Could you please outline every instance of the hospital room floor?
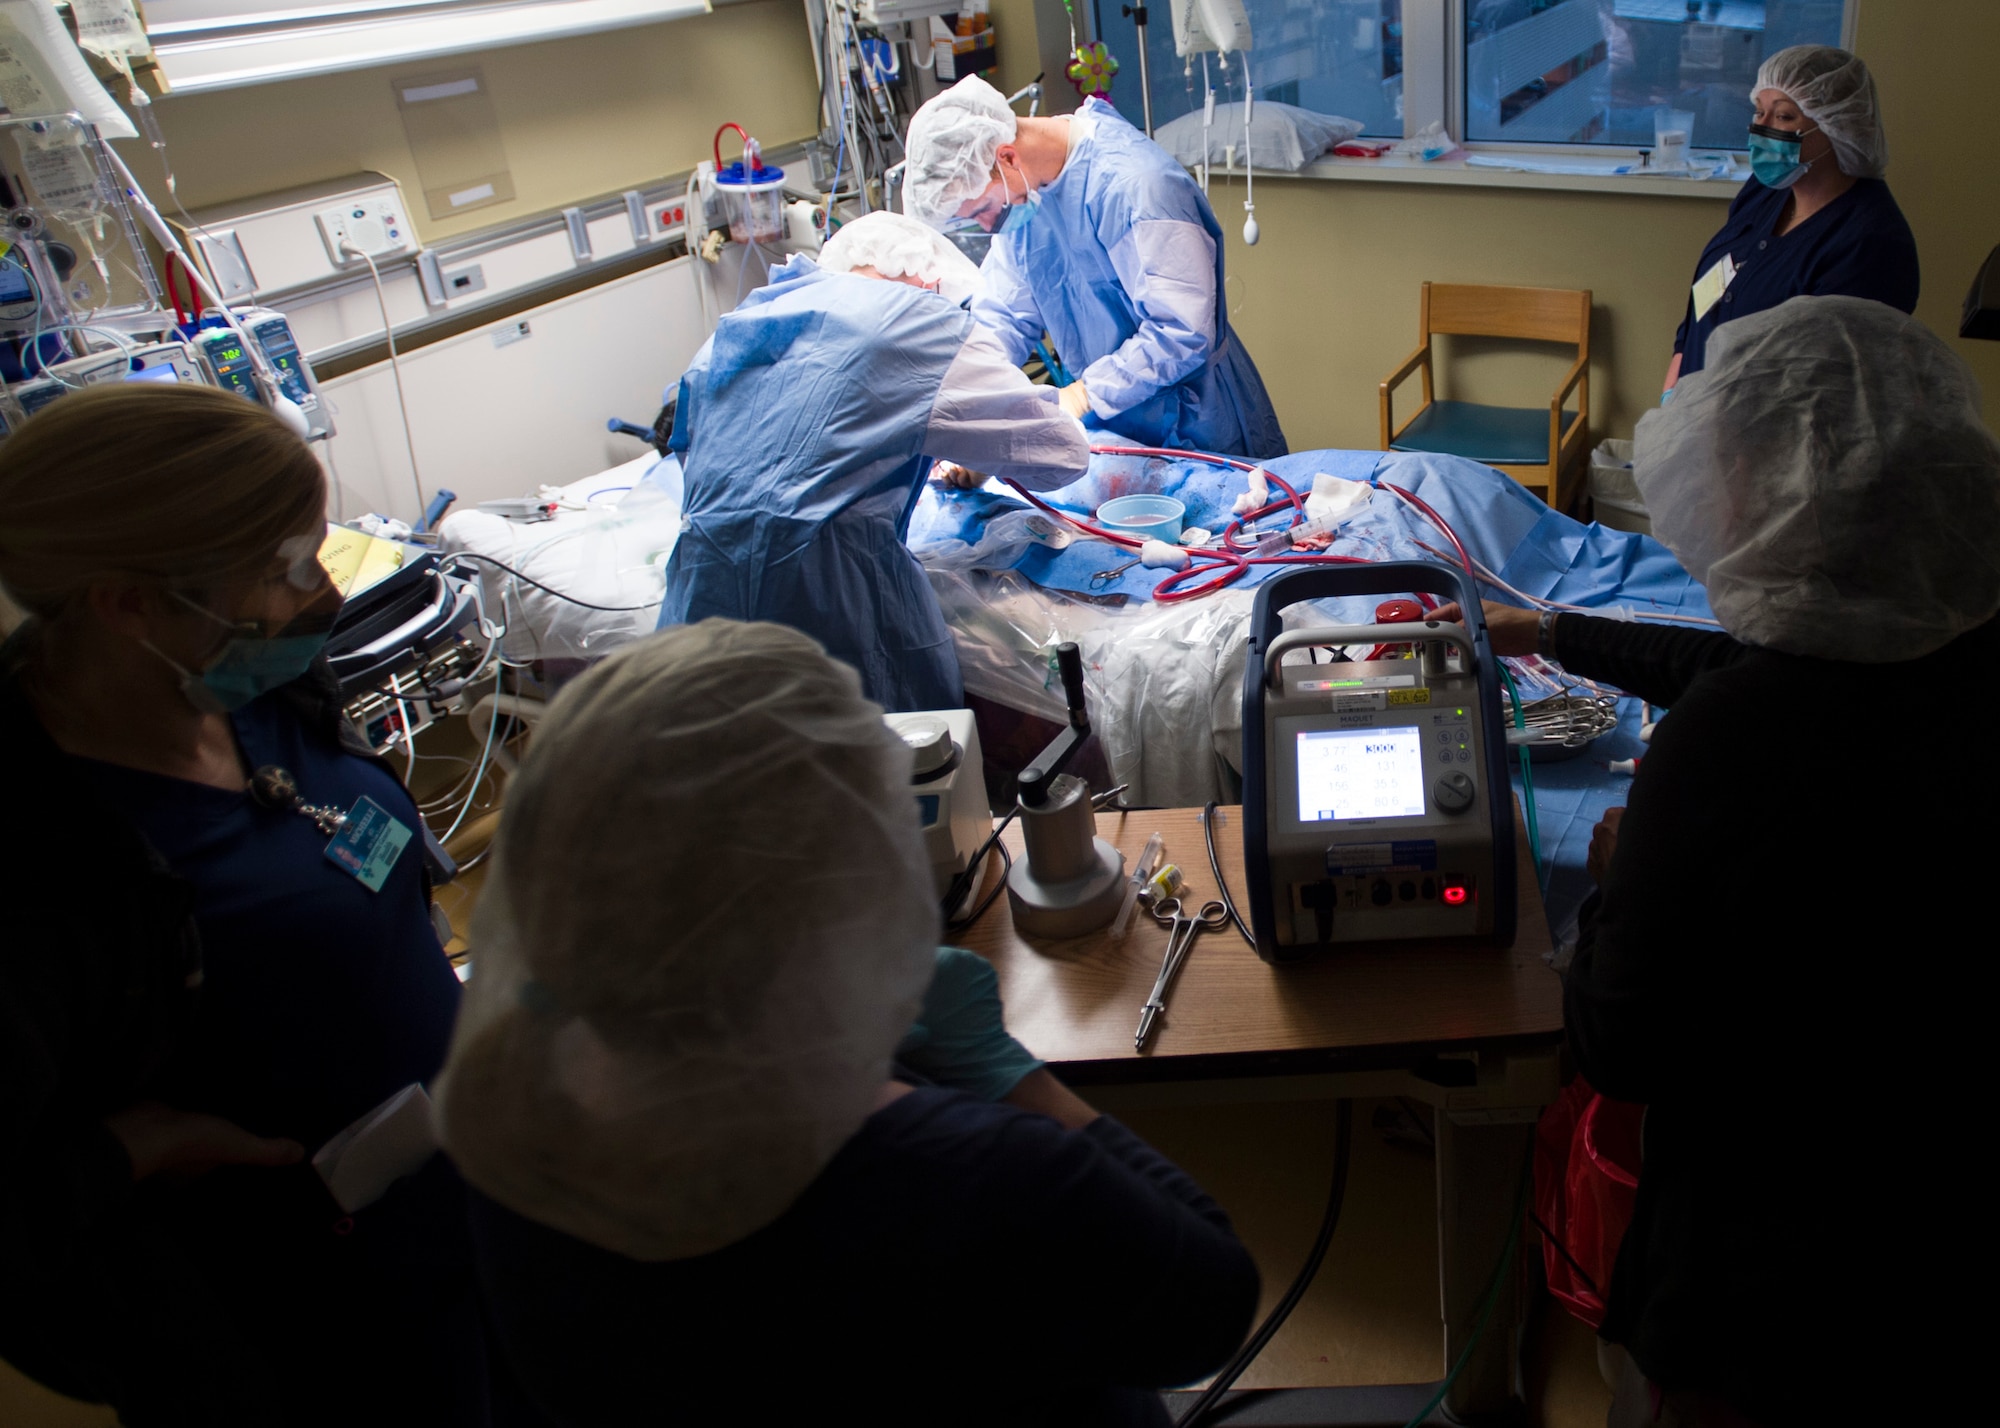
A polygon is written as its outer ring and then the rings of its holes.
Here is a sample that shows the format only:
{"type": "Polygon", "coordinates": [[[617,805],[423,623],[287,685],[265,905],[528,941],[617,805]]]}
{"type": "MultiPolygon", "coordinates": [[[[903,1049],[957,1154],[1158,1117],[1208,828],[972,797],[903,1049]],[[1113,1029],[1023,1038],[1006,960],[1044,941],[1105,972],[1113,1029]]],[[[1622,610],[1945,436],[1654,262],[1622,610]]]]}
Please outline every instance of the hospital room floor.
{"type": "MultiPolygon", "coordinates": [[[[1243,1387],[1432,1382],[1445,1372],[1438,1305],[1434,1176],[1425,1122],[1389,1101],[1355,1103],[1350,1178],[1342,1219],[1321,1271],[1288,1322],[1240,1381],[1243,1387]],[[1393,1136],[1375,1128],[1378,1108],[1398,1124],[1393,1136]]],[[[1325,1201],[1333,1158],[1333,1107],[1326,1100],[1217,1105],[1159,1103],[1160,1095],[1096,1087],[1084,1093],[1189,1171],[1227,1211],[1260,1267],[1264,1284],[1259,1316],[1286,1290],[1314,1237],[1325,1201]]],[[[1531,1428],[1599,1428],[1611,1397],[1598,1374],[1592,1332],[1545,1299],[1533,1315],[1524,1367],[1531,1428]]],[[[0,1423],[12,1428],[115,1428],[109,1411],[56,1397],[0,1361],[0,1423]]],[[[481,862],[439,896],[459,935],[448,950],[459,954],[489,864],[481,862]]],[[[472,817],[450,847],[460,860],[472,859],[490,840],[500,818],[497,810],[472,817]]],[[[463,723],[454,719],[428,751],[451,755],[463,723]]],[[[452,766],[419,764],[418,797],[431,795],[429,774],[452,766]]]]}

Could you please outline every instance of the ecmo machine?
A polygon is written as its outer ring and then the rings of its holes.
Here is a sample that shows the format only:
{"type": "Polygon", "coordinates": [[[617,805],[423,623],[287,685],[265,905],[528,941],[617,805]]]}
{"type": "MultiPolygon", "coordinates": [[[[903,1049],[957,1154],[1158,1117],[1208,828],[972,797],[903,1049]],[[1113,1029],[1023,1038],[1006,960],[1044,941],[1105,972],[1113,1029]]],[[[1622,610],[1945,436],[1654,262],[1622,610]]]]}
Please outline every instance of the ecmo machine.
{"type": "Polygon", "coordinates": [[[1299,959],[1338,945],[1463,936],[1512,942],[1516,919],[1514,827],[1501,712],[1501,673],[1486,634],[1476,590],[1458,571],[1428,562],[1295,570],[1269,581],[1257,593],[1244,678],[1244,837],[1251,917],[1258,954],[1272,963],[1299,959]],[[1424,621],[1283,629],[1283,611],[1308,600],[1414,592],[1457,602],[1466,613],[1465,625],[1424,621]],[[1330,651],[1332,662],[1286,661],[1287,654],[1330,651]]]}

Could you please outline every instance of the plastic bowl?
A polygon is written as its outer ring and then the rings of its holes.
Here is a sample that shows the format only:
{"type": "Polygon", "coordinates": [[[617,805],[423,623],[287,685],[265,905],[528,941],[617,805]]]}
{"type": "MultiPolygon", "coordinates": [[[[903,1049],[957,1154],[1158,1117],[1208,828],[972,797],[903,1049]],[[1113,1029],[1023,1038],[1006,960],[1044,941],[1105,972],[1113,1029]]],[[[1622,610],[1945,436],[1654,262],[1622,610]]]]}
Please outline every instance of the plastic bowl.
{"type": "Polygon", "coordinates": [[[1107,529],[1139,539],[1155,539],[1178,544],[1184,526],[1185,504],[1178,499],[1156,495],[1129,495],[1105,502],[1097,510],[1097,523],[1107,529]]]}

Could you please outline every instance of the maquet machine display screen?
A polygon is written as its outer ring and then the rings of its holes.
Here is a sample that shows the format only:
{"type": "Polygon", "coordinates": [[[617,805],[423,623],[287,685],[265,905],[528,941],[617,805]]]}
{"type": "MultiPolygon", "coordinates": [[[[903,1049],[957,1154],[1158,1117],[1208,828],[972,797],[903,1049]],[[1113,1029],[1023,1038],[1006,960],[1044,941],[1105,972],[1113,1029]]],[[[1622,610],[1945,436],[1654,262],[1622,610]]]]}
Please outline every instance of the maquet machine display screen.
{"type": "Polygon", "coordinates": [[[1391,727],[1306,731],[1297,733],[1298,817],[1303,823],[1423,815],[1426,811],[1422,733],[1416,725],[1391,727]]]}

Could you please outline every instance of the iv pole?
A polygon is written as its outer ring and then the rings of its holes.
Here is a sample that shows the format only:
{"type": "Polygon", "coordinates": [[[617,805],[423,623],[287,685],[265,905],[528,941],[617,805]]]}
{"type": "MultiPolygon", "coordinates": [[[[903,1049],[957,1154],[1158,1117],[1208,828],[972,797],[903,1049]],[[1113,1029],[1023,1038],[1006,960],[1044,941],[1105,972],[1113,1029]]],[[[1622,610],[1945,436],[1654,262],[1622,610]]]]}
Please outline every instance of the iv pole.
{"type": "Polygon", "coordinates": [[[1153,137],[1154,129],[1151,100],[1147,43],[1148,7],[1144,0],[1137,5],[1121,4],[1122,14],[1133,19],[1136,27],[1138,40],[1139,76],[1142,93],[1142,106],[1144,131],[1149,139],[1153,137]]]}

